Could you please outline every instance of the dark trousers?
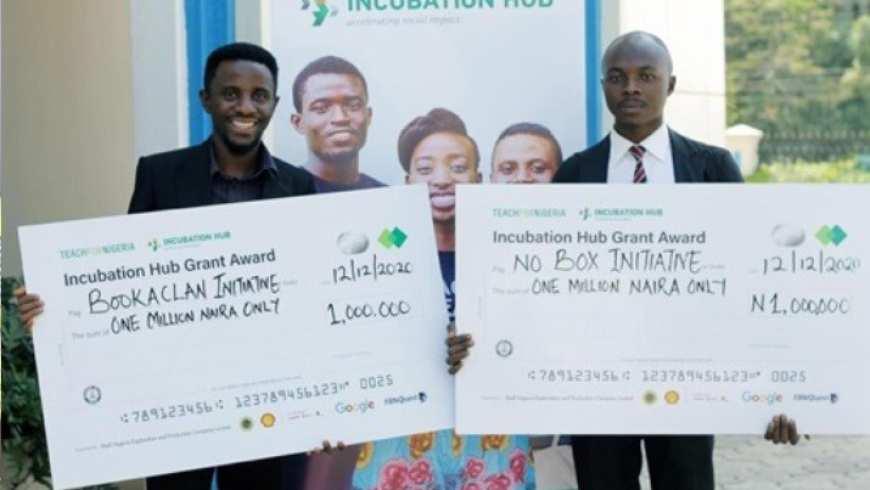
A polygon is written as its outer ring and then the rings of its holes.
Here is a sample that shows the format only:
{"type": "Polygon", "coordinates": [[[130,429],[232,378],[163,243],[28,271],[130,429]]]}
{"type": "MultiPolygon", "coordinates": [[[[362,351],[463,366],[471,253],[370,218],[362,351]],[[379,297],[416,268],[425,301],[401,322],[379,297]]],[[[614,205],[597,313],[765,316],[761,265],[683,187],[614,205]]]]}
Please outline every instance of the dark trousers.
{"type": "Polygon", "coordinates": [[[239,463],[212,468],[206,468],[146,478],[147,490],[209,490],[215,471],[217,472],[217,481],[219,490],[293,490],[303,488],[305,465],[307,459],[303,453],[294,455],[271,458],[239,463]]]}
{"type": "Polygon", "coordinates": [[[714,436],[572,436],[572,447],[579,488],[583,490],[640,490],[639,476],[642,469],[641,440],[646,452],[652,490],[714,490],[713,450],[714,436]]]}

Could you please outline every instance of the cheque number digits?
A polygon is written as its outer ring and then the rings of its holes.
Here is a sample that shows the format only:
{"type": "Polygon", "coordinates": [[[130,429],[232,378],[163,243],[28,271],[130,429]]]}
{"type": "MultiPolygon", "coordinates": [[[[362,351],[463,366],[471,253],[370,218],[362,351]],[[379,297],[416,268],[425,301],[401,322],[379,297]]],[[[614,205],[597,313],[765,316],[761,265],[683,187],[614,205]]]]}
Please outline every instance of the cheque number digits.
{"type": "Polygon", "coordinates": [[[788,370],[776,370],[771,372],[771,382],[776,383],[805,383],[807,379],[806,371],[788,370]]]}
{"type": "Polygon", "coordinates": [[[394,382],[393,378],[391,374],[386,374],[384,375],[368,376],[359,379],[360,388],[364,390],[374,389],[393,386],[394,382]]]}

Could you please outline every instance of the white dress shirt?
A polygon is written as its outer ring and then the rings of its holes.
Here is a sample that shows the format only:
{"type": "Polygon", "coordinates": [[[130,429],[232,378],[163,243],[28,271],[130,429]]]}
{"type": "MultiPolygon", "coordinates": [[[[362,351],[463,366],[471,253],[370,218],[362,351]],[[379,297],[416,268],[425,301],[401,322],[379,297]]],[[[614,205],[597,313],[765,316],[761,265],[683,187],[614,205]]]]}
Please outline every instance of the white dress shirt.
{"type": "MultiPolygon", "coordinates": [[[[674,169],[670,139],[667,125],[662,124],[657,130],[639,144],[645,148],[643,163],[648,183],[659,184],[671,184],[675,183],[674,169]]],[[[613,130],[610,133],[610,153],[608,165],[607,183],[633,183],[636,161],[628,150],[635,144],[613,130]]]]}

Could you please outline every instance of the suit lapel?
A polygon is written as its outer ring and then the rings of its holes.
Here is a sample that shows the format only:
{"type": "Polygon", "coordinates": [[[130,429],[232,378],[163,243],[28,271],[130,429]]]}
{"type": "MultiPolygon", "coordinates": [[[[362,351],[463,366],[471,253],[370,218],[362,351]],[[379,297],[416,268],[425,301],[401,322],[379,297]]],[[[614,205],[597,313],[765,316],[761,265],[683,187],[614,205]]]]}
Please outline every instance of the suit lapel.
{"type": "Polygon", "coordinates": [[[211,203],[211,193],[210,184],[211,180],[210,169],[210,138],[202,144],[195,148],[191,159],[181,164],[176,180],[176,196],[180,207],[191,207],[207,205],[211,203]]]}
{"type": "Polygon", "coordinates": [[[682,136],[672,130],[668,129],[671,146],[674,170],[675,182],[679,183],[692,182],[698,182],[702,180],[702,176],[697,171],[697,162],[693,161],[694,156],[682,136]]]}
{"type": "Polygon", "coordinates": [[[598,183],[607,183],[608,169],[610,154],[610,137],[608,136],[591,149],[588,155],[589,159],[589,163],[579,167],[579,182],[598,183]]]}

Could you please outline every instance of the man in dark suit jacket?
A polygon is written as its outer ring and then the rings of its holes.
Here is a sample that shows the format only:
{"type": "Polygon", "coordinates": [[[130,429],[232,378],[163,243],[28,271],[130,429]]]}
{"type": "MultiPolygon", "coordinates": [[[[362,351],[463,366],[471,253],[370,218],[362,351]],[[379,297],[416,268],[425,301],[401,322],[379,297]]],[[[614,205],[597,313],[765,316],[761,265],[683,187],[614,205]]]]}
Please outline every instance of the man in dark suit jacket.
{"type": "MultiPolygon", "coordinates": [[[[215,181],[222,179],[213,157],[214,134],[202,144],[178,150],[142,157],[138,163],[135,184],[128,211],[134,213],[182,208],[237,201],[233,199],[232,184],[227,185],[228,192],[215,192],[215,181]]],[[[263,147],[260,159],[269,162],[262,164],[265,171],[255,191],[248,194],[254,199],[267,199],[314,194],[313,180],[308,173],[273,156],[263,147]]],[[[245,180],[238,179],[237,184],[244,185],[245,180]]]]}
{"type": "MultiPolygon", "coordinates": [[[[603,183],[648,184],[719,182],[742,182],[742,177],[729,151],[689,139],[668,128],[663,121],[664,106],[676,83],[671,58],[666,46],[657,36],[643,32],[631,32],[616,39],[607,49],[602,59],[603,87],[608,108],[615,117],[613,132],[599,143],[566,159],[552,179],[557,183],[603,183]]],[[[579,486],[583,490],[640,490],[639,476],[642,466],[641,441],[645,447],[653,490],[714,490],[713,436],[639,436],[573,436],[572,447],[579,486]]],[[[776,443],[798,442],[796,423],[783,415],[774,417],[768,427],[766,438],[776,443]]]]}
{"type": "MultiPolygon", "coordinates": [[[[311,194],[315,193],[314,182],[310,174],[272,156],[261,141],[262,134],[268,125],[279,99],[276,94],[277,64],[273,56],[261,47],[244,43],[235,43],[215,49],[208,57],[200,99],[205,110],[210,114],[214,128],[211,137],[199,145],[141,158],[137,167],[135,185],[128,211],[134,213],[311,194]]],[[[217,481],[221,490],[240,490],[253,488],[271,490],[295,489],[301,487],[306,459],[305,454],[299,454],[217,467],[217,481]]],[[[147,478],[147,490],[209,490],[216,468],[204,468],[147,478]]],[[[21,318],[30,327],[34,318],[42,311],[42,302],[36,294],[27,294],[23,289],[16,292],[21,318]]]]}

